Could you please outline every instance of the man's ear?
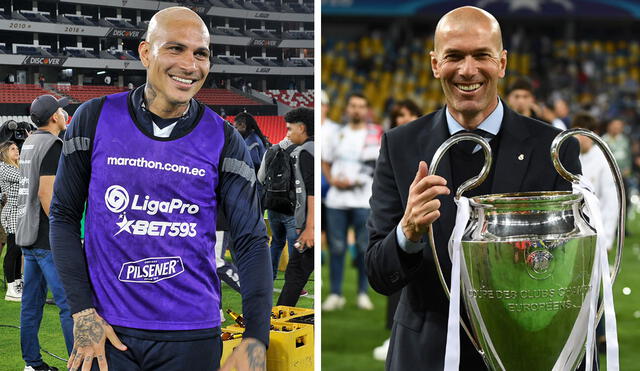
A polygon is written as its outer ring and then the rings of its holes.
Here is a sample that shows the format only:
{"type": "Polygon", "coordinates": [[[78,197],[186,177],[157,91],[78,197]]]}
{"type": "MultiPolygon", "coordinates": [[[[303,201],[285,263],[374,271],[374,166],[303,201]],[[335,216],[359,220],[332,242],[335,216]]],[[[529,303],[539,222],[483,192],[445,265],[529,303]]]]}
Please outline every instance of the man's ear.
{"type": "Polygon", "coordinates": [[[144,40],[140,42],[138,49],[139,54],[141,62],[145,68],[148,68],[149,64],[149,58],[150,48],[151,46],[149,42],[145,40],[144,40]]]}
{"type": "Polygon", "coordinates": [[[435,78],[439,79],[440,77],[438,62],[436,53],[434,52],[436,51],[432,51],[428,54],[430,54],[430,58],[432,71],[435,78]]]}
{"type": "Polygon", "coordinates": [[[503,49],[500,53],[500,69],[499,78],[504,78],[505,74],[506,76],[507,58],[507,53],[506,49],[503,49]]]}

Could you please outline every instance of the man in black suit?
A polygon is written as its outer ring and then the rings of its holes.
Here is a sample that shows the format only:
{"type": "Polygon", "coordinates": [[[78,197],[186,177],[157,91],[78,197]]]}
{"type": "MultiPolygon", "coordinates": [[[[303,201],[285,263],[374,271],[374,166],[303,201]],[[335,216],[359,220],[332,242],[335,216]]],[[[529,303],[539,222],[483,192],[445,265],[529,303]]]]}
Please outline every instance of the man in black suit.
{"type": "MultiPolygon", "coordinates": [[[[375,172],[369,222],[370,242],[366,257],[369,280],[375,290],[386,295],[402,290],[400,303],[395,315],[386,366],[387,370],[406,370],[410,369],[443,370],[447,327],[448,301],[438,278],[431,250],[426,241],[427,228],[432,222],[438,252],[446,279],[449,283],[451,266],[448,256],[447,244],[455,222],[456,207],[453,202],[453,194],[461,183],[478,174],[484,162],[483,153],[473,146],[464,146],[470,142],[456,144],[444,157],[437,170],[438,176],[427,176],[427,161],[431,161],[435,151],[446,139],[459,131],[481,129],[483,136],[490,138],[493,156],[493,164],[489,177],[480,187],[468,192],[464,196],[494,193],[570,189],[570,184],[561,178],[553,167],[549,153],[552,140],[560,131],[550,126],[514,113],[500,100],[497,93],[498,80],[505,76],[507,54],[502,46],[500,26],[494,17],[485,11],[474,7],[462,7],[449,12],[437,24],[434,39],[434,49],[431,53],[431,66],[435,77],[440,79],[446,99],[446,107],[385,134],[375,172]]],[[[480,370],[486,367],[466,336],[461,333],[461,370],[480,370]]],[[[568,170],[574,173],[580,172],[577,141],[571,140],[561,149],[561,160],[568,170]]]]}

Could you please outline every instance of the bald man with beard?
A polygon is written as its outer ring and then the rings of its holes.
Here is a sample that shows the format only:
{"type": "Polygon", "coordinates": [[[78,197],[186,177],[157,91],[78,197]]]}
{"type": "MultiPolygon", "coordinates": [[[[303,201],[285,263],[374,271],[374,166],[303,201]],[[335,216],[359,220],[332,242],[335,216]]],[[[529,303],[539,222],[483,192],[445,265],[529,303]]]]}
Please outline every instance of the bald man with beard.
{"type": "Polygon", "coordinates": [[[173,7],[157,12],[150,21],[146,39],[139,44],[140,59],[147,71],[147,83],[135,90],[89,100],[78,108],[66,133],[51,206],[51,245],[74,318],[74,348],[67,365],[72,370],[217,370],[223,346],[220,337],[220,281],[216,273],[214,252],[216,220],[220,209],[226,215],[236,247],[235,255],[242,285],[243,311],[247,326],[242,340],[221,370],[265,370],[272,296],[271,268],[265,225],[261,217],[252,162],[243,140],[237,131],[210,109],[193,98],[205,81],[210,69],[209,31],[199,16],[187,8],[173,7]],[[84,247],[80,241],[79,228],[85,203],[87,203],[84,247]]]}
{"type": "MultiPolygon", "coordinates": [[[[452,135],[461,131],[483,130],[479,134],[489,138],[494,161],[488,179],[478,188],[465,193],[467,197],[484,194],[533,191],[570,190],[570,184],[560,177],[552,166],[549,148],[559,130],[515,113],[498,97],[497,84],[505,75],[508,53],[503,49],[500,25],[490,13],[476,7],[460,7],[444,15],[437,25],[434,38],[434,50],[430,52],[433,75],[440,80],[446,100],[444,108],[385,133],[374,176],[370,217],[368,223],[370,241],[366,256],[367,273],[372,287],[386,296],[401,291],[401,298],[395,315],[386,366],[387,370],[443,370],[444,363],[449,303],[439,280],[431,250],[426,241],[427,228],[433,224],[436,246],[446,281],[450,282],[451,265],[447,247],[455,221],[456,208],[452,199],[456,190],[463,182],[479,173],[484,162],[483,153],[472,146],[456,145],[445,155],[437,170],[438,175],[428,176],[428,165],[439,146],[452,135]]],[[[460,370],[481,370],[487,367],[466,336],[462,331],[460,370]]],[[[573,173],[580,172],[577,141],[572,140],[561,149],[560,158],[567,169],[573,173]]]]}

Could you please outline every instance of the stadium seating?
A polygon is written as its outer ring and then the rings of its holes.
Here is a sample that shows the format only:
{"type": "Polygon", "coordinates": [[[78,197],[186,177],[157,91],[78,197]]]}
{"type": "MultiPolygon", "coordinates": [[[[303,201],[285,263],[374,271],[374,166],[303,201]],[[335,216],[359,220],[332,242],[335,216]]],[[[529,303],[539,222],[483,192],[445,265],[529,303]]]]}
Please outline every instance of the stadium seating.
{"type": "Polygon", "coordinates": [[[98,97],[109,94],[113,94],[127,90],[125,87],[109,86],[86,85],[82,86],[76,85],[54,85],[54,89],[61,94],[71,97],[74,101],[83,102],[98,97]]]}
{"type": "MultiPolygon", "coordinates": [[[[69,96],[73,101],[82,102],[105,95],[126,91],[126,87],[98,85],[83,85],[85,86],[61,84],[50,86],[58,93],[57,96],[69,96]]],[[[194,97],[203,103],[211,105],[238,105],[240,106],[261,105],[265,103],[247,97],[225,89],[216,89],[202,88],[194,97]]],[[[38,95],[51,93],[43,90],[37,85],[0,84],[0,96],[3,102],[8,103],[30,103],[38,95]],[[16,99],[21,99],[21,101],[17,102],[16,99]]]]}
{"type": "MultiPolygon", "coordinates": [[[[276,144],[286,137],[286,124],[283,116],[254,116],[262,132],[268,139],[271,144],[276,144]]],[[[236,116],[227,116],[226,119],[233,123],[236,116]]]]}
{"type": "Polygon", "coordinates": [[[257,105],[265,104],[263,103],[236,93],[232,91],[224,89],[218,89],[202,88],[195,96],[200,102],[211,105],[234,105],[238,106],[257,105]]]}
{"type": "Polygon", "coordinates": [[[276,99],[280,102],[294,108],[300,107],[304,107],[313,108],[314,102],[314,90],[309,90],[305,92],[300,92],[296,90],[268,90],[263,93],[269,96],[276,99]]]}
{"type": "MultiPolygon", "coordinates": [[[[30,103],[37,97],[44,94],[52,94],[50,91],[42,89],[39,85],[33,84],[0,84],[0,103],[30,103]]],[[[53,94],[54,95],[59,98],[59,94],[53,94]]]]}
{"type": "Polygon", "coordinates": [[[25,122],[32,123],[30,116],[24,115],[0,115],[0,126],[5,124],[7,121],[12,120],[18,122],[25,122]]]}

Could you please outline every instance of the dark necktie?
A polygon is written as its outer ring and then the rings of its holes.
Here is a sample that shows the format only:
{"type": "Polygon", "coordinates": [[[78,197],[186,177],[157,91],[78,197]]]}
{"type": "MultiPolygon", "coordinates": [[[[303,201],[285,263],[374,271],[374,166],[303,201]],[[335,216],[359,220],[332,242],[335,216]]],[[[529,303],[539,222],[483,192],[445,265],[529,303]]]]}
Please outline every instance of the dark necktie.
{"type": "MultiPolygon", "coordinates": [[[[470,155],[474,153],[474,149],[475,149],[477,145],[479,150],[480,149],[479,145],[475,142],[470,140],[466,140],[456,144],[457,148],[464,153],[470,155]]],[[[466,133],[471,133],[476,134],[490,141],[495,135],[481,129],[476,129],[472,131],[463,131],[466,133]]]]}

